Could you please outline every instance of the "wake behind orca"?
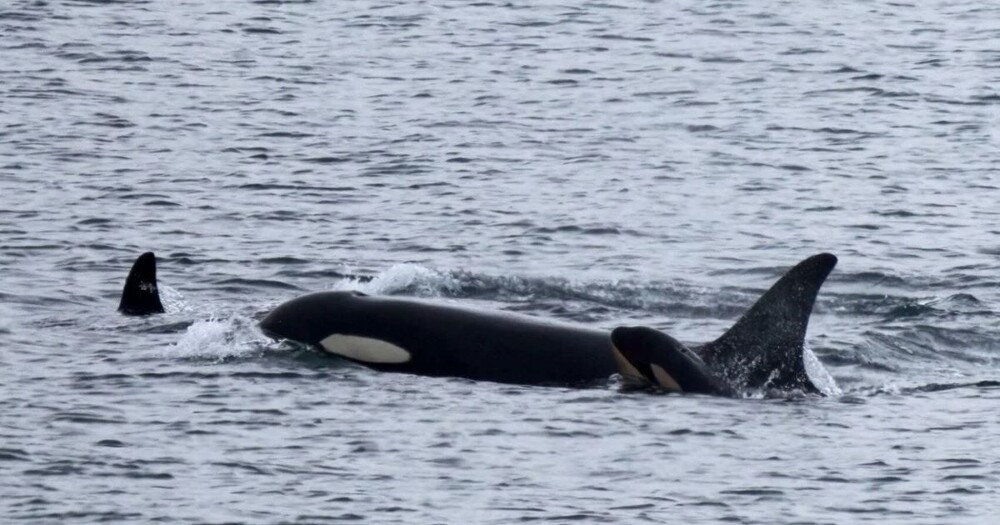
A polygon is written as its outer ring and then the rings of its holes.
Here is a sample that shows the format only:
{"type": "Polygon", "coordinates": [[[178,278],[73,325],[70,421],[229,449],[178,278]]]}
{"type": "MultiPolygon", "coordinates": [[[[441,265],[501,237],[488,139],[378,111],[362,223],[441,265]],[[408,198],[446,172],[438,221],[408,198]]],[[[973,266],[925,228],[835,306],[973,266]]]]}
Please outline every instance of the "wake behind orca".
{"type": "MultiPolygon", "coordinates": [[[[647,327],[621,327],[608,331],[543,320],[535,317],[461,307],[408,298],[368,295],[358,292],[320,292],[297,297],[274,308],[259,324],[266,336],[307,345],[376,370],[527,385],[583,385],[604,381],[619,372],[627,385],[653,386],[668,391],[734,396],[751,389],[819,392],[806,373],[803,357],[806,328],[818,291],[838,260],[827,253],[811,256],[790,269],[727,331],[716,340],[690,349],[669,335],[647,327]]],[[[127,279],[119,310],[131,316],[163,312],[156,289],[155,258],[151,252],[139,256],[127,279]]]]}

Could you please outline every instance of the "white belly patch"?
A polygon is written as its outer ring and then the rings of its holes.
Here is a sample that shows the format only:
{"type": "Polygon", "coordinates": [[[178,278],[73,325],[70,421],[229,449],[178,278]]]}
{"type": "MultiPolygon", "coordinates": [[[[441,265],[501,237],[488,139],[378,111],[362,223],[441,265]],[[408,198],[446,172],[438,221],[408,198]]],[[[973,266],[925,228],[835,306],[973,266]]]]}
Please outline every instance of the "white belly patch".
{"type": "Polygon", "coordinates": [[[391,343],[382,340],[364,337],[338,334],[333,334],[321,340],[320,344],[327,352],[360,362],[375,363],[404,363],[409,361],[411,356],[406,350],[391,343]]]}

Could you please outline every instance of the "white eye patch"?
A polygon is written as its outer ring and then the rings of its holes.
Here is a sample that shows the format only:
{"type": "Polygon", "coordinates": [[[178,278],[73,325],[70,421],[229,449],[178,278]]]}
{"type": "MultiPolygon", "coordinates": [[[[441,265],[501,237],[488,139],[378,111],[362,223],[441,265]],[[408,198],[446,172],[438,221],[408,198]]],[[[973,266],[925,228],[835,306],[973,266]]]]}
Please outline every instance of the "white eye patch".
{"type": "Polygon", "coordinates": [[[682,390],[680,386],[673,377],[657,364],[651,364],[650,367],[656,380],[661,388],[671,391],[681,392],[682,390]]]}
{"type": "Polygon", "coordinates": [[[391,343],[377,339],[356,336],[333,334],[321,340],[320,344],[327,352],[360,362],[391,364],[408,362],[411,356],[406,350],[391,343]]]}

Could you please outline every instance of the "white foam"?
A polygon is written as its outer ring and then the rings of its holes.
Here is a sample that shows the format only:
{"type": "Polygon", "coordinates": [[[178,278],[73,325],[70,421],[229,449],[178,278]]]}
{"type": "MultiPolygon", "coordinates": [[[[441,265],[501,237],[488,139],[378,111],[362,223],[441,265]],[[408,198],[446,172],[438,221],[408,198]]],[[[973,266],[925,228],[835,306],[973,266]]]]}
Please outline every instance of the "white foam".
{"type": "Polygon", "coordinates": [[[193,358],[221,360],[233,357],[241,357],[256,354],[267,342],[256,328],[253,321],[248,318],[234,316],[225,319],[213,318],[193,323],[176,343],[167,348],[163,353],[166,358],[193,358]]]}
{"type": "Polygon", "coordinates": [[[192,311],[191,305],[185,300],[183,295],[177,290],[171,287],[160,284],[158,287],[160,298],[166,312],[172,313],[192,311]]]}
{"type": "Polygon", "coordinates": [[[803,350],[803,360],[806,373],[816,388],[823,394],[827,396],[841,396],[843,392],[836,383],[834,379],[812,350],[806,345],[803,350]]]}
{"type": "Polygon", "coordinates": [[[903,392],[899,385],[893,382],[887,382],[875,389],[875,393],[893,395],[899,395],[903,392]]]}
{"type": "Polygon", "coordinates": [[[333,290],[355,290],[374,295],[382,294],[387,295],[403,291],[415,291],[417,295],[430,296],[437,296],[443,292],[456,290],[459,286],[458,280],[452,275],[414,264],[397,264],[378,274],[371,280],[366,282],[353,278],[344,279],[334,284],[333,290]]]}

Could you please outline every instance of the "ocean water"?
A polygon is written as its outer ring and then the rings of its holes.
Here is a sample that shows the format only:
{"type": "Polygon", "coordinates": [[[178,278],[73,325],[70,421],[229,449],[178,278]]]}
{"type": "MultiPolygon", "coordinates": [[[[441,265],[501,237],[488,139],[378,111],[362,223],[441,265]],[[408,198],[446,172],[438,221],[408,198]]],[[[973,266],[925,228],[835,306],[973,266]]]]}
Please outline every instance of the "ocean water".
{"type": "Polygon", "coordinates": [[[162,2],[5,0],[0,6],[0,517],[3,523],[710,523],[996,523],[1000,502],[1000,67],[1000,9],[993,2],[552,2],[190,1],[162,2]],[[587,389],[525,387],[374,372],[262,337],[255,324],[274,305],[308,291],[351,288],[516,312],[597,327],[647,323],[693,343],[717,338],[788,266],[824,250],[841,258],[816,304],[808,336],[811,354],[836,383],[834,396],[732,399],[619,392],[614,383],[587,389]],[[135,255],[156,250],[166,315],[129,319],[114,312],[124,277],[135,255]]]}

